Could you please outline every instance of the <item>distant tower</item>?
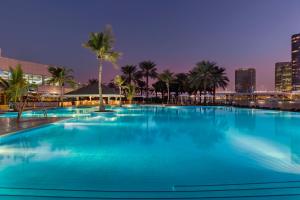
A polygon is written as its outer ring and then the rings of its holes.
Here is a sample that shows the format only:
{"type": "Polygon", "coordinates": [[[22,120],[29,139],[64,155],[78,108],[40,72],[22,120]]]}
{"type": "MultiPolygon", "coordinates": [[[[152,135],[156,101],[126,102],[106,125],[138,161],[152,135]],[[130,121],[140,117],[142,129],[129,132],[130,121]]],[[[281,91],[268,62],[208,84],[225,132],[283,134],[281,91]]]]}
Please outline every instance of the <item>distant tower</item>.
{"type": "Polygon", "coordinates": [[[292,53],[291,58],[292,56],[292,83],[293,89],[294,91],[299,90],[300,90],[300,34],[294,34],[296,35],[292,35],[291,41],[292,43],[291,47],[292,53]]]}
{"type": "Polygon", "coordinates": [[[284,92],[288,92],[292,90],[292,66],[290,62],[277,62],[279,63],[275,63],[275,90],[277,91],[284,92]]]}
{"type": "Polygon", "coordinates": [[[242,68],[235,70],[235,91],[238,93],[253,93],[256,89],[256,72],[254,68],[242,68]]]}

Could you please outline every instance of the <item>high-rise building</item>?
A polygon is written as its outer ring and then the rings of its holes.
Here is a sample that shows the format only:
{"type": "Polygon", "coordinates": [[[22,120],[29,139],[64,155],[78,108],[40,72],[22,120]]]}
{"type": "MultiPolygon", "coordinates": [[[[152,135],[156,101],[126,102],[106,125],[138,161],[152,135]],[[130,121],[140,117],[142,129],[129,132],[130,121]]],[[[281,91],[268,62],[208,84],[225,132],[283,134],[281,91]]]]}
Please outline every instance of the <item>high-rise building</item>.
{"type": "Polygon", "coordinates": [[[256,89],[256,72],[254,68],[242,68],[235,70],[235,91],[238,93],[253,93],[256,89]]]}
{"type": "Polygon", "coordinates": [[[292,90],[292,67],[290,62],[277,62],[279,63],[275,63],[275,90],[278,91],[284,92],[288,92],[292,90]]]}
{"type": "Polygon", "coordinates": [[[291,41],[292,43],[291,47],[292,53],[292,63],[291,61],[292,67],[292,83],[293,89],[294,91],[299,90],[300,90],[300,34],[294,34],[296,35],[292,35],[291,41]]]}

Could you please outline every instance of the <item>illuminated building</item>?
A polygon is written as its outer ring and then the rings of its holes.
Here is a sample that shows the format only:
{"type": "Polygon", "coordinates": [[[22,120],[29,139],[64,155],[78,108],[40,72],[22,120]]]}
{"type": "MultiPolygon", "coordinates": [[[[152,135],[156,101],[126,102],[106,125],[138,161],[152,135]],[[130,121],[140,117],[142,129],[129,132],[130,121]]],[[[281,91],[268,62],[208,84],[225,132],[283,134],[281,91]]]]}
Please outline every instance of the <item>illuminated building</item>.
{"type": "MultiPolygon", "coordinates": [[[[10,76],[10,67],[14,69],[17,65],[21,65],[21,67],[24,73],[24,77],[30,84],[34,84],[38,86],[37,87],[36,92],[46,97],[52,97],[59,96],[61,91],[60,87],[53,85],[49,84],[48,81],[51,77],[51,75],[48,71],[48,69],[49,65],[20,60],[11,58],[3,57],[1,54],[1,48],[0,50],[0,77],[4,79],[4,80],[8,80],[10,76]]],[[[0,91],[0,104],[2,104],[4,100],[3,99],[3,91],[0,91]]],[[[71,91],[71,88],[67,88],[66,87],[65,92],[67,92],[71,91]]]]}
{"type": "Polygon", "coordinates": [[[254,68],[242,68],[235,70],[235,91],[238,93],[253,93],[256,89],[256,72],[254,68]]]}
{"type": "Polygon", "coordinates": [[[300,34],[294,34],[296,35],[292,35],[291,41],[292,43],[291,47],[292,53],[292,82],[293,90],[296,91],[300,90],[300,34]]]}
{"type": "Polygon", "coordinates": [[[288,92],[292,90],[292,67],[290,62],[277,62],[279,63],[275,63],[275,91],[288,92]]]}

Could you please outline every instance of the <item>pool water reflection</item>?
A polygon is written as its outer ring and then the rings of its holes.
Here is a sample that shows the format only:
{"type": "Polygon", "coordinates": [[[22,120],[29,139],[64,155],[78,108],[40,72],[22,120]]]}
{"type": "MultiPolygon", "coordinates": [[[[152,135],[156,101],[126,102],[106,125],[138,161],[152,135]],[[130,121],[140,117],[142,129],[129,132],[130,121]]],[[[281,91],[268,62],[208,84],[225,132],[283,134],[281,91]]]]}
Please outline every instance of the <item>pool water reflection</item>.
{"type": "MultiPolygon", "coordinates": [[[[166,107],[154,106],[121,108],[113,115],[103,116],[96,116],[84,115],[45,127],[27,131],[7,137],[0,137],[0,194],[7,191],[1,190],[1,186],[11,187],[82,189],[122,190],[173,190],[176,185],[222,184],[235,183],[291,181],[300,180],[300,113],[245,109],[226,107],[166,107]]],[[[268,194],[287,193],[297,193],[300,187],[300,182],[295,184],[298,188],[285,190],[267,191],[268,194]]],[[[242,194],[225,191],[215,195],[229,195],[242,194]]],[[[244,195],[260,193],[256,191],[241,191],[244,195]]],[[[211,195],[202,192],[201,195],[211,195]]]]}

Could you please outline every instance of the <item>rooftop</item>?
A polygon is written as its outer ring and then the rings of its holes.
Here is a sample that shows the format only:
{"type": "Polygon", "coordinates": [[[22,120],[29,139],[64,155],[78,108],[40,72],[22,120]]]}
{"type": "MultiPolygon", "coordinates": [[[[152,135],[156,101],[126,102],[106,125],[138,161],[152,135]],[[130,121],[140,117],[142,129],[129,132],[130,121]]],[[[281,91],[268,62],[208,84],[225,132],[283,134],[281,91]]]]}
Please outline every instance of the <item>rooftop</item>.
{"type": "MultiPolygon", "coordinates": [[[[78,89],[65,94],[66,97],[83,96],[97,96],[99,95],[98,84],[99,83],[93,83],[95,84],[88,85],[84,87],[78,89]]],[[[116,92],[116,89],[109,87],[105,85],[102,85],[102,89],[104,97],[105,96],[115,96],[119,94],[117,90],[116,92]]]]}

